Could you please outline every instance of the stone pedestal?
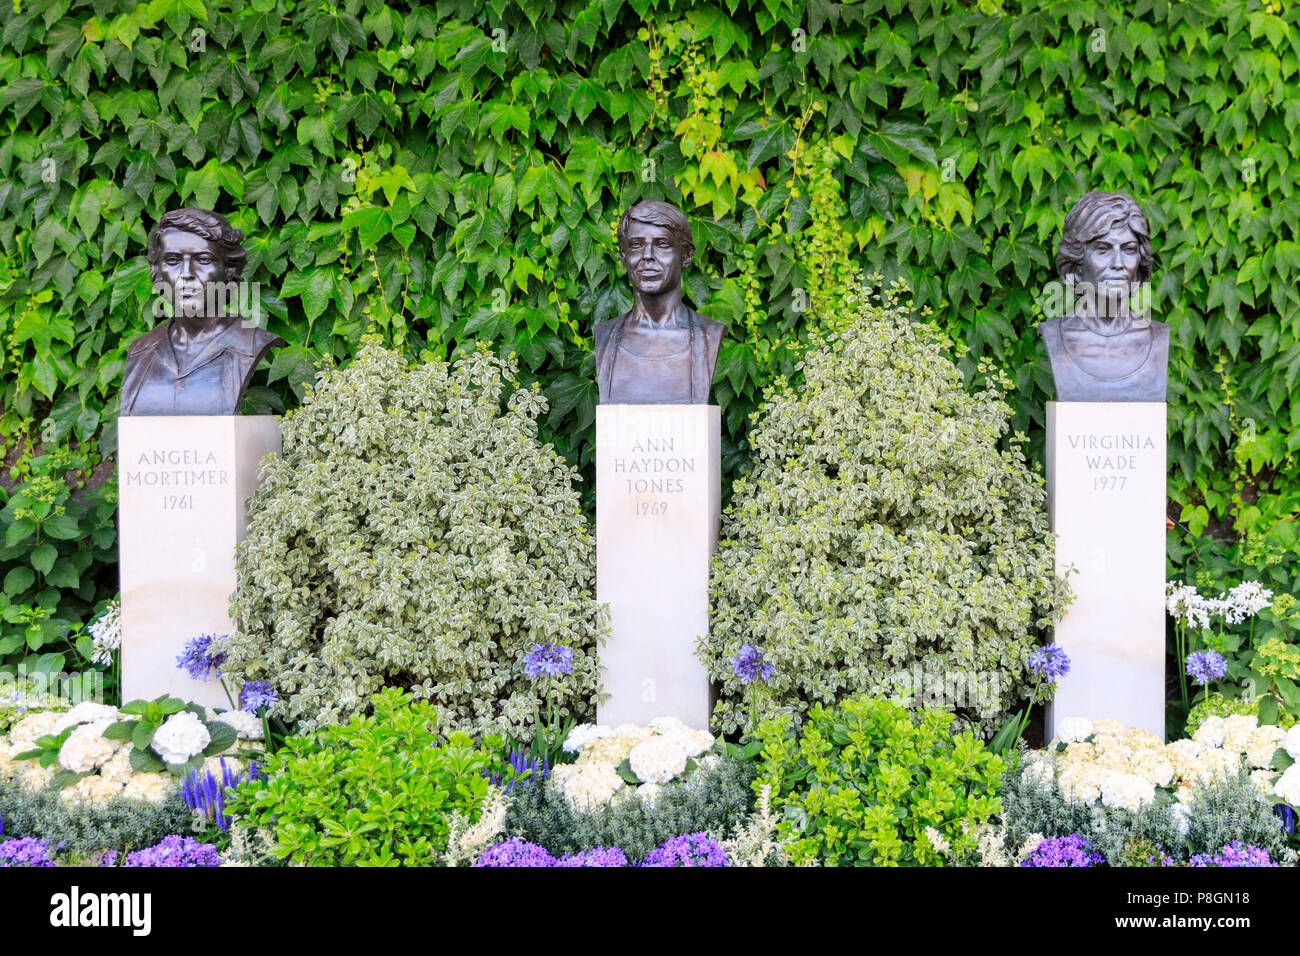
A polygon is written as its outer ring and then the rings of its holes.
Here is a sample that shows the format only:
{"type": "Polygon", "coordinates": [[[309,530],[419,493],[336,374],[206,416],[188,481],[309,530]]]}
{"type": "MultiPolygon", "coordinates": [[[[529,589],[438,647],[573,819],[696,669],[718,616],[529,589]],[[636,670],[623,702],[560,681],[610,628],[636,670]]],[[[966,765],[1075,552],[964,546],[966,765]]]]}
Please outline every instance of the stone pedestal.
{"type": "Polygon", "coordinates": [[[1164,739],[1165,685],[1166,404],[1162,403],[1118,403],[1048,402],[1047,407],[1047,485],[1051,526],[1057,534],[1056,571],[1062,575],[1071,564],[1077,571],[1068,577],[1077,597],[1055,631],[1055,640],[1070,654],[1071,672],[1059,681],[1055,699],[1047,708],[1047,737],[1054,737],[1057,721],[1067,717],[1112,718],[1128,726],[1145,729],[1164,739]]]}
{"type": "Polygon", "coordinates": [[[601,405],[596,408],[597,600],[608,605],[611,633],[600,653],[604,691],[609,695],[598,707],[598,722],[612,726],[624,723],[646,724],[658,716],[675,716],[693,728],[708,728],[712,704],[706,668],[696,656],[697,639],[708,636],[710,558],[718,543],[720,519],[720,408],[709,405],[601,405]]]}
{"type": "Polygon", "coordinates": [[[281,452],[280,423],[275,416],[126,416],[118,419],[119,544],[122,640],[122,696],[124,701],[167,694],[209,706],[229,706],[219,680],[194,681],[175,662],[187,641],[204,633],[227,634],[233,629],[227,612],[235,586],[234,547],[245,535],[247,523],[246,500],[256,488],[258,463],[265,454],[281,452]]]}

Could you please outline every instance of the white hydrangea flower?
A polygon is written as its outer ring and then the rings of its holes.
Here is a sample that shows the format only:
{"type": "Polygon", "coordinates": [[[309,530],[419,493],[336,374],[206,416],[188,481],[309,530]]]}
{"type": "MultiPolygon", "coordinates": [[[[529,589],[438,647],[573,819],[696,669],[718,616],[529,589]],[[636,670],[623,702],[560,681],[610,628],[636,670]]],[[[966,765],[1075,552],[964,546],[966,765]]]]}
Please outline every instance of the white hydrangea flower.
{"type": "Polygon", "coordinates": [[[682,773],[685,769],[688,757],[686,751],[678,740],[672,737],[656,736],[638,743],[631,751],[628,758],[633,773],[644,783],[665,783],[682,773]]]}
{"type": "Polygon", "coordinates": [[[1230,715],[1224,719],[1224,733],[1223,748],[1239,754],[1244,753],[1249,747],[1258,725],[1257,717],[1253,715],[1230,715]]]}
{"type": "Polygon", "coordinates": [[[1253,769],[1266,769],[1271,768],[1273,758],[1277,750],[1282,747],[1286,738],[1286,731],[1279,727],[1272,725],[1257,727],[1252,736],[1245,751],[1246,760],[1253,769]]]}
{"type": "Polygon", "coordinates": [[[1130,772],[1149,782],[1156,787],[1168,787],[1173,779],[1175,770],[1174,765],[1164,754],[1161,750],[1142,750],[1134,753],[1131,757],[1129,763],[1130,772]]]}
{"type": "Polygon", "coordinates": [[[608,763],[595,762],[586,764],[578,763],[558,766],[553,769],[550,780],[560,791],[573,808],[581,812],[591,812],[608,804],[614,796],[625,784],[615,768],[608,763]]]}
{"type": "Polygon", "coordinates": [[[1274,794],[1291,806],[1300,808],[1300,763],[1295,763],[1280,775],[1273,789],[1274,794]]]}
{"type": "Polygon", "coordinates": [[[112,721],[103,720],[79,725],[69,736],[59,751],[58,762],[63,769],[78,773],[85,773],[105,763],[120,746],[120,742],[108,740],[102,736],[103,731],[112,721]]]}
{"type": "Polygon", "coordinates": [[[1069,743],[1083,741],[1092,736],[1093,732],[1093,726],[1091,721],[1080,717],[1067,717],[1058,722],[1056,739],[1063,743],[1069,743]]]}
{"type": "Polygon", "coordinates": [[[60,732],[62,728],[55,730],[61,714],[53,711],[43,711],[28,715],[11,727],[9,737],[10,743],[15,753],[33,749],[35,740],[41,737],[60,732]]]}
{"type": "Polygon", "coordinates": [[[172,715],[155,732],[151,747],[165,762],[177,764],[184,763],[207,747],[211,739],[209,731],[203,723],[193,712],[181,711],[172,715]]]}
{"type": "Polygon", "coordinates": [[[116,782],[123,785],[129,781],[133,773],[129,760],[132,747],[128,745],[117,750],[110,759],[101,766],[99,776],[116,782]]]}
{"type": "Polygon", "coordinates": [[[105,721],[112,722],[118,720],[120,716],[116,708],[111,706],[88,701],[78,704],[60,716],[56,723],[54,732],[60,732],[68,727],[81,723],[92,721],[105,721]]]}
{"type": "Polygon", "coordinates": [[[263,727],[261,719],[254,714],[241,710],[229,710],[215,713],[212,717],[213,721],[222,722],[233,728],[237,733],[238,739],[245,740],[263,740],[263,727]]]}
{"type": "Polygon", "coordinates": [[[94,774],[82,778],[72,785],[64,788],[60,795],[65,804],[79,802],[97,804],[105,802],[115,797],[122,795],[124,786],[122,782],[107,778],[100,774],[94,774]]]}
{"type": "Polygon", "coordinates": [[[125,797],[155,803],[161,803],[180,790],[180,781],[169,773],[163,772],[159,773],[148,772],[134,774],[122,792],[125,797]]]}
{"type": "Polygon", "coordinates": [[[1065,767],[1061,772],[1057,781],[1058,789],[1068,802],[1075,803],[1090,804],[1096,801],[1100,795],[1101,771],[1094,765],[1083,762],[1065,767]]]}
{"type": "Polygon", "coordinates": [[[1188,777],[1194,784],[1205,784],[1226,776],[1234,776],[1240,771],[1242,764],[1242,755],[1223,749],[1207,749],[1199,755],[1188,777]]]}
{"type": "Polygon", "coordinates": [[[590,743],[594,740],[612,735],[612,730],[604,725],[582,724],[573,728],[563,743],[563,751],[570,753],[579,753],[590,743]]]}
{"type": "Polygon", "coordinates": [[[1224,718],[1217,716],[1211,716],[1204,720],[1191,738],[1203,747],[1215,748],[1223,746],[1226,729],[1224,718]]]}
{"type": "Polygon", "coordinates": [[[1170,815],[1177,830],[1180,835],[1185,836],[1189,833],[1191,816],[1192,816],[1190,809],[1183,802],[1175,802],[1168,807],[1170,815]]]}
{"type": "Polygon", "coordinates": [[[677,717],[669,716],[661,716],[651,721],[649,726],[660,734],[669,736],[690,731],[692,729],[677,717]]]}
{"type": "Polygon", "coordinates": [[[1258,769],[1250,772],[1250,780],[1257,790],[1266,795],[1272,793],[1274,785],[1275,772],[1270,770],[1258,769]]]}
{"type": "Polygon", "coordinates": [[[696,757],[708,751],[713,746],[715,739],[708,731],[686,729],[663,736],[674,741],[683,749],[688,758],[696,757]]]}
{"type": "Polygon", "coordinates": [[[1287,731],[1282,746],[1291,757],[1300,761],[1300,723],[1297,723],[1287,731]]]}
{"type": "Polygon", "coordinates": [[[1101,801],[1107,807],[1136,811],[1153,802],[1155,797],[1155,787],[1150,781],[1132,773],[1109,773],[1104,775],[1100,783],[1101,801]]]}
{"type": "Polygon", "coordinates": [[[644,740],[654,736],[658,733],[653,728],[647,727],[642,727],[629,723],[617,726],[612,732],[612,736],[631,738],[637,740],[644,740]]]}

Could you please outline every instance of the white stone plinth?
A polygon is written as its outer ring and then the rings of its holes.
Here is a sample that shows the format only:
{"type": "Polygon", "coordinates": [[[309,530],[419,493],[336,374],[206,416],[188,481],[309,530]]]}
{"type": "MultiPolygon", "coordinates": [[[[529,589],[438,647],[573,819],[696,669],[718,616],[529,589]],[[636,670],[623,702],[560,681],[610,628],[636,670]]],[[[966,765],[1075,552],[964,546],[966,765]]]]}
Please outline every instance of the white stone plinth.
{"type": "Polygon", "coordinates": [[[1055,568],[1060,575],[1071,565],[1077,570],[1068,577],[1077,597],[1055,630],[1055,641],[1069,653],[1072,669],[1058,684],[1054,701],[1047,707],[1047,738],[1054,737],[1057,721],[1067,717],[1108,718],[1165,737],[1166,404],[1162,403],[1047,403],[1047,486],[1051,526],[1058,536],[1055,568]]]}
{"type": "Polygon", "coordinates": [[[706,669],[696,656],[697,638],[708,636],[710,559],[718,543],[720,516],[720,408],[709,405],[601,405],[596,408],[597,599],[609,608],[610,637],[600,652],[603,689],[609,695],[598,707],[598,722],[613,726],[624,723],[646,724],[658,716],[675,716],[693,728],[708,728],[712,702],[706,669]]]}
{"type": "Polygon", "coordinates": [[[193,681],[175,662],[187,641],[204,633],[227,634],[233,630],[228,611],[235,584],[234,549],[247,530],[246,498],[256,489],[259,458],[281,450],[280,423],[275,416],[131,416],[118,419],[119,554],[121,591],[122,659],[122,697],[124,701],[167,694],[209,706],[230,706],[219,680],[193,681]]]}

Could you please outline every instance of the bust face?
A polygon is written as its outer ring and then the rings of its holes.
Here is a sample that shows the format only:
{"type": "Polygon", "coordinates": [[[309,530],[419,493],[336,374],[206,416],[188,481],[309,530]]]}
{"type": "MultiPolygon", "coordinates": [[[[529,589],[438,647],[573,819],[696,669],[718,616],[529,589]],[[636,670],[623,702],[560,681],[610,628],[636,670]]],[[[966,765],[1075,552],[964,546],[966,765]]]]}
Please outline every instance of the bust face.
{"type": "Polygon", "coordinates": [[[632,219],[628,226],[620,253],[621,261],[628,270],[632,285],[639,292],[645,295],[655,295],[680,286],[684,264],[681,251],[667,228],[632,219]]]}
{"type": "Polygon", "coordinates": [[[192,316],[205,316],[206,292],[209,284],[224,281],[224,264],[213,243],[193,233],[178,229],[166,229],[160,234],[158,263],[154,266],[154,281],[163,283],[177,315],[192,316]]]}
{"type": "Polygon", "coordinates": [[[1095,306],[1099,315],[1117,315],[1116,308],[1125,309],[1140,264],[1140,248],[1138,238],[1125,222],[1113,224],[1106,234],[1086,242],[1079,273],[1085,294],[1095,289],[1095,306]]]}

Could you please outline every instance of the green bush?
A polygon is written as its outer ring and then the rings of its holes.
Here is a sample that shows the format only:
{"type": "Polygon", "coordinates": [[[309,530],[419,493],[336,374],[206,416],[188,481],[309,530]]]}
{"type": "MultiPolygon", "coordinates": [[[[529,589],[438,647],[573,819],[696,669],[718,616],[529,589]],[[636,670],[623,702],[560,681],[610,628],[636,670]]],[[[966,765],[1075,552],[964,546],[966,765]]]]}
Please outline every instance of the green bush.
{"type": "Polygon", "coordinates": [[[755,469],[736,484],[712,570],[713,621],[707,653],[711,676],[724,687],[714,715],[727,731],[747,722],[748,694],[728,662],[746,643],[760,648],[775,671],[759,692],[760,712],[802,715],[812,706],[863,694],[890,696],[912,690],[920,703],[942,699],[945,707],[989,729],[1032,687],[1027,656],[1065,601],[1065,585],[1055,577],[1042,478],[1025,463],[1018,437],[1002,448],[1011,415],[996,381],[971,396],[931,328],[910,321],[910,311],[892,288],[883,294],[865,291],[848,303],[857,320],[809,358],[802,386],[771,389],[751,431],[755,469]]]}
{"type": "Polygon", "coordinates": [[[192,817],[179,793],[158,804],[119,797],[96,803],[65,802],[58,787],[52,785],[35,792],[25,789],[15,778],[0,774],[0,816],[6,837],[34,837],[45,841],[52,847],[63,844],[65,854],[87,860],[106,850],[125,852],[153,846],[170,834],[191,833],[192,817]]]}
{"type": "Polygon", "coordinates": [[[488,773],[506,773],[501,758],[502,740],[488,739],[480,746],[465,732],[440,733],[438,712],[426,701],[414,701],[397,689],[388,689],[374,696],[374,714],[354,717],[349,723],[290,738],[264,765],[268,779],[243,783],[230,802],[230,813],[244,830],[266,830],[275,835],[271,855],[303,865],[434,865],[447,846],[453,814],[471,825],[479,819],[489,792],[488,773]]]}
{"type": "Polygon", "coordinates": [[[789,716],[763,722],[758,732],[764,747],[754,791],[769,787],[772,810],[782,819],[780,828],[793,862],[835,865],[938,865],[965,858],[976,847],[976,829],[1002,809],[997,794],[1005,760],[987,751],[982,741],[971,732],[952,733],[952,714],[929,709],[914,713],[889,701],[865,699],[848,700],[838,708],[814,707],[797,740],[790,733],[789,716]]]}
{"type": "Polygon", "coordinates": [[[725,839],[746,822],[752,801],[750,786],[756,772],[752,762],[725,758],[714,768],[700,766],[682,781],[662,784],[651,806],[630,795],[592,812],[576,812],[562,793],[544,782],[524,781],[514,786],[504,825],[503,837],[518,837],[543,846],[557,856],[602,847],[620,847],[634,864],[661,843],[676,836],[703,831],[725,839]]]}
{"type": "Polygon", "coordinates": [[[524,674],[521,660],[535,643],[555,642],[574,649],[573,674],[553,682],[557,718],[589,716],[597,680],[598,606],[594,599],[594,543],[569,468],[553,449],[538,442],[535,419],[547,405],[536,389],[510,389],[516,368],[480,350],[448,366],[434,357],[412,367],[398,354],[372,341],[346,369],[323,373],[301,408],[284,417],[282,455],[263,464],[261,487],[250,500],[248,536],[238,550],[232,618],[239,622],[223,672],[237,686],[244,680],[269,681],[282,696],[282,717],[307,730],[348,719],[383,686],[399,686],[432,703],[442,726],[531,737],[541,687],[524,674]]]}
{"type": "Polygon", "coordinates": [[[12,676],[20,669],[27,674],[57,675],[90,664],[92,640],[84,631],[97,606],[117,593],[117,576],[108,565],[116,559],[115,484],[87,487],[87,479],[101,459],[94,447],[76,449],[48,442],[42,454],[18,454],[8,476],[16,482],[8,492],[0,482],[0,670],[12,676]]]}

